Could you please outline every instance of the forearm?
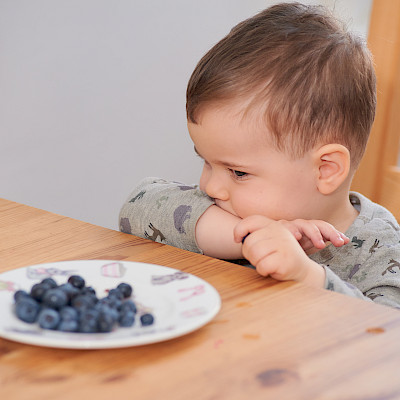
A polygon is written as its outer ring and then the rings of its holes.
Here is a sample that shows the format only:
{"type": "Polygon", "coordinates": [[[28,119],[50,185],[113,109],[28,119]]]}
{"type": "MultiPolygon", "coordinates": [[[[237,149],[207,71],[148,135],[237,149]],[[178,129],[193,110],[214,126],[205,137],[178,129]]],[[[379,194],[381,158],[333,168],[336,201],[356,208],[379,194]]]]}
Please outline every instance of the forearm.
{"type": "Polygon", "coordinates": [[[197,222],[195,231],[197,244],[204,254],[210,256],[222,259],[238,259],[243,258],[242,253],[242,244],[234,241],[234,228],[241,219],[223,210],[216,205],[212,205],[203,213],[197,222]]]}

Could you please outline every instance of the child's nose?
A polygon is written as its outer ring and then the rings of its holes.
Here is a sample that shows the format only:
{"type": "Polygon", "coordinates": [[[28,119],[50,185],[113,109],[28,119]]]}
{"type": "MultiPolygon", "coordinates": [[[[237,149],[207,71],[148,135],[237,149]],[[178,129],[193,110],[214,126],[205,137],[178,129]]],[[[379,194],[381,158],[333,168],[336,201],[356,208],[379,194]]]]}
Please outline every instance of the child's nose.
{"type": "Polygon", "coordinates": [[[204,190],[207,194],[209,196],[212,198],[224,201],[227,201],[229,198],[229,193],[226,187],[216,174],[210,174],[207,179],[204,186],[204,190]]]}

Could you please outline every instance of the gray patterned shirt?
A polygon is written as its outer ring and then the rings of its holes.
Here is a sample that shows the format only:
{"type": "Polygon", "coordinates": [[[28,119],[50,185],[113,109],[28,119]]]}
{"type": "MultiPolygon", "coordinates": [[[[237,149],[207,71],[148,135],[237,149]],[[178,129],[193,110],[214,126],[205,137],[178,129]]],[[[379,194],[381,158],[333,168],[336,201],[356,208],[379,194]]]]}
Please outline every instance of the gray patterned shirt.
{"type": "MultiPolygon", "coordinates": [[[[359,194],[351,191],[350,200],[355,208],[359,211],[359,215],[345,234],[350,238],[350,243],[340,248],[329,245],[324,249],[310,256],[310,258],[323,266],[326,272],[325,289],[393,307],[400,308],[400,229],[396,220],[389,211],[359,194]]],[[[157,178],[146,178],[139,183],[122,207],[119,217],[121,231],[191,251],[201,253],[195,239],[195,227],[198,220],[207,208],[215,202],[194,185],[188,185],[176,182],[170,182],[157,178]]]]}

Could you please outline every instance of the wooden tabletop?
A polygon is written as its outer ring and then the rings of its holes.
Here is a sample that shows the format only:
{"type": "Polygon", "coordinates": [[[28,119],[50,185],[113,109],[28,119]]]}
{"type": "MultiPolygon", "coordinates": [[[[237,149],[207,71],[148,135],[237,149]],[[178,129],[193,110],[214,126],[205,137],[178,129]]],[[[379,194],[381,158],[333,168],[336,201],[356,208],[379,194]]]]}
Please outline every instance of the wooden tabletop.
{"type": "Polygon", "coordinates": [[[93,350],[76,350],[39,347],[0,339],[0,398],[16,400],[77,399],[172,399],[176,400],[219,399],[271,399],[275,400],[316,399],[400,399],[400,311],[323,290],[310,289],[300,284],[278,282],[260,277],[251,269],[153,242],[16,203],[0,199],[0,272],[34,264],[64,260],[101,259],[135,261],[159,264],[195,274],[215,287],[222,298],[222,307],[218,315],[204,327],[182,337],[154,344],[117,349],[93,350]]]}

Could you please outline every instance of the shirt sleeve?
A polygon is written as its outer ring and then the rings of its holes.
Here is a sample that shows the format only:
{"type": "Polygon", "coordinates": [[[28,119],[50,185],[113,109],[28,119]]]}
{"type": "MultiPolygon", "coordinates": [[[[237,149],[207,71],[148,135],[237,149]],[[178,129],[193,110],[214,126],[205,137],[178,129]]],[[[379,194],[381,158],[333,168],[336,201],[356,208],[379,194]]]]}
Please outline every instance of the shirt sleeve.
{"type": "Polygon", "coordinates": [[[371,301],[372,300],[367,297],[355,286],[348,282],[344,281],[337,276],[328,266],[322,265],[325,270],[326,275],[325,282],[325,289],[333,291],[353,297],[371,301]]]}
{"type": "Polygon", "coordinates": [[[369,301],[372,301],[378,304],[384,305],[400,309],[400,293],[399,282],[393,285],[389,282],[385,285],[375,286],[363,292],[351,283],[342,280],[331,270],[327,267],[323,266],[326,273],[325,288],[327,289],[353,297],[369,301]]]}
{"type": "Polygon", "coordinates": [[[149,177],[142,180],[131,193],[121,209],[119,215],[119,223],[120,231],[158,242],[167,244],[197,253],[202,253],[195,240],[195,228],[198,220],[208,207],[214,204],[213,200],[200,190],[197,185],[188,185],[177,182],[171,182],[158,178],[149,177]]]}

